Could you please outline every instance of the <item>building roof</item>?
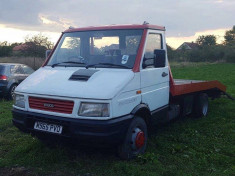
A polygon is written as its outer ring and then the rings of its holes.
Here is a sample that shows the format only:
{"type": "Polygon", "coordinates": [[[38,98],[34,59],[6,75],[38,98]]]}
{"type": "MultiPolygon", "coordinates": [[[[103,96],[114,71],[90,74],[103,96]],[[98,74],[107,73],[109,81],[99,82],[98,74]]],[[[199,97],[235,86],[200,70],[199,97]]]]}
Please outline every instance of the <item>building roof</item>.
{"type": "Polygon", "coordinates": [[[127,25],[115,25],[99,26],[94,26],[78,28],[71,28],[64,31],[64,32],[68,32],[85,31],[89,31],[104,30],[125,29],[152,29],[165,31],[165,27],[161,26],[146,24],[138,25],[140,24],[131,24],[127,25]]]}
{"type": "Polygon", "coordinates": [[[198,48],[198,44],[193,42],[185,42],[189,47],[193,49],[198,48]]]}
{"type": "Polygon", "coordinates": [[[186,45],[188,47],[185,49],[196,49],[200,46],[196,43],[192,42],[185,42],[182,44],[177,48],[178,50],[184,48],[182,47],[186,45]]]}
{"type": "Polygon", "coordinates": [[[24,43],[25,44],[16,45],[18,46],[13,47],[13,51],[20,51],[24,50],[28,48],[28,45],[24,43]]]}

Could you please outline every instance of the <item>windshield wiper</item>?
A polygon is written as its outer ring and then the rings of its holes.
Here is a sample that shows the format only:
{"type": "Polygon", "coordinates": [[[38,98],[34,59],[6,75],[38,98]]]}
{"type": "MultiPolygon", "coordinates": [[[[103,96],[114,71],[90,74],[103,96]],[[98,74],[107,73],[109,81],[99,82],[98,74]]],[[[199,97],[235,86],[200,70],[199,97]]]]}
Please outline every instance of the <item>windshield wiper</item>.
{"type": "Polygon", "coordinates": [[[86,64],[82,62],[68,61],[67,62],[63,62],[57,63],[51,65],[52,68],[58,65],[65,63],[78,64],[84,64],[82,65],[86,64]]]}
{"type": "Polygon", "coordinates": [[[93,67],[98,65],[102,65],[113,66],[121,68],[125,68],[130,69],[128,66],[116,64],[110,63],[96,63],[98,64],[94,64],[86,65],[86,69],[90,68],[88,67],[93,67]]]}

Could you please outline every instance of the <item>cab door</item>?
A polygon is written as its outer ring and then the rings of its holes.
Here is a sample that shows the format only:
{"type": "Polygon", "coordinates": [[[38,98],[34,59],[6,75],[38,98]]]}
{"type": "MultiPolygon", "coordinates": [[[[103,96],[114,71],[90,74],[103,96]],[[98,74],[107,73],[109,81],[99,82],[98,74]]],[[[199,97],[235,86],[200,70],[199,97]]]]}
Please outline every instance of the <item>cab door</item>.
{"type": "Polygon", "coordinates": [[[165,40],[163,37],[164,32],[160,31],[149,30],[148,33],[145,45],[145,48],[140,68],[141,80],[142,103],[147,104],[150,110],[150,111],[154,111],[167,105],[168,105],[169,101],[169,72],[167,58],[165,40]],[[161,56],[163,53],[165,56],[164,60],[160,61],[163,63],[159,64],[155,64],[160,60],[158,60],[161,56]]]}

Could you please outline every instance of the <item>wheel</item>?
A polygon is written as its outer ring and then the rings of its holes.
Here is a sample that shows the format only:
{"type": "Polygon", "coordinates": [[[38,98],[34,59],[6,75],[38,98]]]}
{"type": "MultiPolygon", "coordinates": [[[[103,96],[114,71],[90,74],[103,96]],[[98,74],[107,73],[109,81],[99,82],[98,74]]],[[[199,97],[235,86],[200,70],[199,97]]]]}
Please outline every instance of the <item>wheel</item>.
{"type": "Polygon", "coordinates": [[[147,127],[145,122],[143,118],[138,117],[134,117],[130,124],[129,129],[128,127],[127,133],[123,142],[118,148],[118,153],[120,157],[121,158],[127,160],[131,159],[135,157],[140,154],[142,154],[145,152],[147,143],[147,127]]]}
{"type": "Polygon", "coordinates": [[[10,87],[7,98],[10,100],[13,100],[14,98],[14,93],[15,89],[17,86],[18,85],[14,84],[10,87]]]}
{"type": "Polygon", "coordinates": [[[199,95],[195,97],[194,104],[194,116],[197,117],[203,117],[207,116],[208,112],[208,109],[209,103],[207,94],[203,93],[199,94],[199,95]]]}

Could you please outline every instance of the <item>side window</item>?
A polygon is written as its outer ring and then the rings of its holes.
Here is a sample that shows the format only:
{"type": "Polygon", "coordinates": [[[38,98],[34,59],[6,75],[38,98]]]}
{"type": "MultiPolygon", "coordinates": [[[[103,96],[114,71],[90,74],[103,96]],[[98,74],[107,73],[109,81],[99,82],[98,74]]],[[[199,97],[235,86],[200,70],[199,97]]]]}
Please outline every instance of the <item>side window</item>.
{"type": "Polygon", "coordinates": [[[15,74],[16,68],[16,66],[15,65],[11,65],[10,68],[10,72],[11,74],[15,74]]]}
{"type": "Polygon", "coordinates": [[[14,65],[16,66],[11,66],[11,74],[24,74],[24,72],[20,65],[14,65]]]}
{"type": "Polygon", "coordinates": [[[27,66],[22,66],[23,68],[24,73],[27,74],[31,74],[35,71],[33,69],[27,66]]]}
{"type": "Polygon", "coordinates": [[[154,67],[154,63],[155,61],[153,60],[157,59],[156,55],[155,50],[161,50],[162,48],[162,38],[161,34],[150,33],[148,36],[145,50],[144,57],[144,62],[145,62],[147,66],[144,68],[152,68],[154,67]]]}

